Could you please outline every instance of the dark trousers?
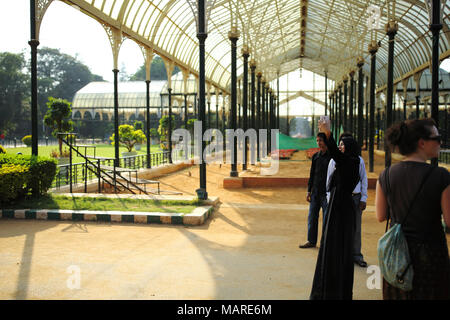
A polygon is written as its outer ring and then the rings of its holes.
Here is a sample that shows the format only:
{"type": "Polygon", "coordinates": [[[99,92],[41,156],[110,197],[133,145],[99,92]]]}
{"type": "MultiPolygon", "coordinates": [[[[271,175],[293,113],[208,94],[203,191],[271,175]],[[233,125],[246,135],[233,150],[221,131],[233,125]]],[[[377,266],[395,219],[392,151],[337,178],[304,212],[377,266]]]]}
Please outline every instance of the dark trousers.
{"type": "Polygon", "coordinates": [[[308,234],[307,238],[309,242],[315,245],[317,243],[318,229],[318,221],[320,208],[322,208],[323,216],[323,221],[325,221],[325,217],[327,205],[327,201],[326,194],[320,195],[315,193],[311,193],[311,200],[309,209],[308,220],[308,234]]]}
{"type": "Polygon", "coordinates": [[[362,212],[359,206],[359,205],[361,198],[361,194],[356,194],[352,196],[355,210],[355,235],[354,242],[353,257],[354,261],[361,261],[363,260],[363,256],[361,252],[361,232],[362,216],[362,212]]]}

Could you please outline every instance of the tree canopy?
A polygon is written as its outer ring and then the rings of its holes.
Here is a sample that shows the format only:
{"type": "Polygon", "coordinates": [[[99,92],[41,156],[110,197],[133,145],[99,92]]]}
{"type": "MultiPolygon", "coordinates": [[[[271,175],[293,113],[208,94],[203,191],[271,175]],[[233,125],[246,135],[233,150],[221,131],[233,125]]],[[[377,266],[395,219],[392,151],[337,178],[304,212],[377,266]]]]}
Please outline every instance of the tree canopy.
{"type": "Polygon", "coordinates": [[[29,78],[26,73],[24,73],[26,63],[23,54],[17,54],[6,52],[1,52],[0,57],[0,133],[5,135],[7,137],[14,132],[22,121],[30,119],[29,104],[29,78]]]}
{"type": "MultiPolygon", "coordinates": [[[[24,54],[18,54],[0,51],[0,134],[5,134],[6,138],[19,137],[30,133],[31,129],[30,84],[30,61],[24,58],[24,54]]],[[[88,67],[78,60],[77,58],[67,54],[61,53],[59,49],[44,47],[38,50],[38,62],[37,66],[38,78],[38,117],[42,120],[47,110],[46,102],[50,96],[58,97],[72,102],[75,93],[91,81],[103,81],[102,77],[91,73],[88,67]]],[[[40,125],[37,130],[42,130],[40,125]]]]}

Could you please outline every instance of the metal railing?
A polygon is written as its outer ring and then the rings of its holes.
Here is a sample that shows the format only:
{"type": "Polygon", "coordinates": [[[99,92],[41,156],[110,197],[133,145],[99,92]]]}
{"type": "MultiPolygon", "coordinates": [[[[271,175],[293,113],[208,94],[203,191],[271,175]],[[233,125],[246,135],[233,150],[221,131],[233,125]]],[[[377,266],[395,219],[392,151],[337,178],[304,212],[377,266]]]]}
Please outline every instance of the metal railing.
{"type": "MultiPolygon", "coordinates": [[[[70,170],[70,164],[62,164],[58,165],[58,171],[51,187],[58,189],[71,183],[74,184],[84,184],[98,177],[92,170],[88,168],[89,164],[86,162],[79,162],[77,163],[72,163],[72,170],[70,170]]],[[[141,155],[126,156],[119,158],[119,166],[123,168],[139,169],[143,168],[147,168],[147,154],[139,154],[141,155]]],[[[165,151],[161,152],[150,153],[150,166],[151,168],[170,163],[169,162],[169,151],[165,151]]],[[[102,166],[114,166],[114,159],[107,158],[109,159],[98,159],[93,161],[102,166]]],[[[172,152],[172,162],[185,159],[184,155],[181,153],[172,152]]]]}
{"type": "MultiPolygon", "coordinates": [[[[1,145],[6,148],[12,148],[27,147],[22,141],[21,139],[1,139],[0,141],[0,145],[1,145]]],[[[58,145],[58,140],[54,138],[39,138],[38,141],[38,145],[41,146],[47,146],[58,145]]]]}

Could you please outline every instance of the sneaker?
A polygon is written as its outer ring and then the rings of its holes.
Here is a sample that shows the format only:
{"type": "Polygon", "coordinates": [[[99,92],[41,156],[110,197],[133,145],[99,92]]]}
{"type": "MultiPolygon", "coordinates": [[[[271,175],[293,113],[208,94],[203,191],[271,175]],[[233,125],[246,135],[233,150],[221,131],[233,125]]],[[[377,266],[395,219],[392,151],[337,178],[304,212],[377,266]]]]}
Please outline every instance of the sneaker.
{"type": "Polygon", "coordinates": [[[308,241],[304,244],[303,245],[299,245],[299,248],[311,248],[316,247],[316,245],[311,243],[308,241]]]}
{"type": "Polygon", "coordinates": [[[367,267],[367,263],[363,260],[362,260],[355,261],[356,264],[363,268],[366,268],[367,267]]]}

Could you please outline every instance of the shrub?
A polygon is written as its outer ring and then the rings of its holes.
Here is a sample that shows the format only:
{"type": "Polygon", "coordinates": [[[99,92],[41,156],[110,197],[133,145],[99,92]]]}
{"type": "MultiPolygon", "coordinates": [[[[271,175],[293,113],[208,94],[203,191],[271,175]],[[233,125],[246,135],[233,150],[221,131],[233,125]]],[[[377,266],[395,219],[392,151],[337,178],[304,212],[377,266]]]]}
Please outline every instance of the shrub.
{"type": "Polygon", "coordinates": [[[0,146],[0,154],[6,154],[7,152],[5,148],[1,145],[0,146]]]}
{"type": "Polygon", "coordinates": [[[4,164],[0,169],[0,203],[5,203],[19,198],[25,194],[27,189],[26,185],[29,180],[30,173],[29,172],[29,167],[23,165],[13,164],[4,164]]]}
{"type": "Polygon", "coordinates": [[[32,143],[32,137],[31,135],[27,135],[22,138],[22,142],[28,147],[30,147],[32,143]]]}
{"type": "MultiPolygon", "coordinates": [[[[146,137],[142,130],[134,130],[133,126],[129,125],[122,125],[120,126],[119,127],[119,144],[125,146],[130,153],[133,149],[135,144],[139,144],[142,143],[146,141],[146,137]]],[[[111,143],[113,146],[115,142],[115,134],[114,134],[110,137],[111,143]]]]}
{"type": "Polygon", "coordinates": [[[0,168],[9,165],[18,165],[26,167],[29,169],[29,175],[27,175],[25,193],[31,192],[34,195],[41,195],[46,193],[51,186],[56,174],[57,166],[57,161],[53,159],[39,156],[21,155],[16,155],[0,154],[0,168]]]}

